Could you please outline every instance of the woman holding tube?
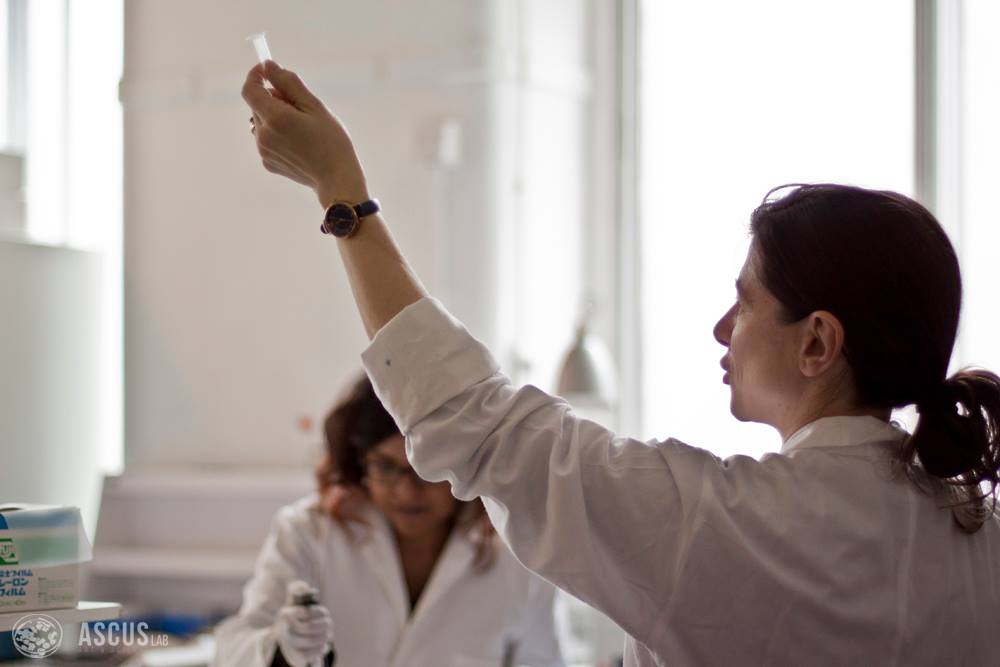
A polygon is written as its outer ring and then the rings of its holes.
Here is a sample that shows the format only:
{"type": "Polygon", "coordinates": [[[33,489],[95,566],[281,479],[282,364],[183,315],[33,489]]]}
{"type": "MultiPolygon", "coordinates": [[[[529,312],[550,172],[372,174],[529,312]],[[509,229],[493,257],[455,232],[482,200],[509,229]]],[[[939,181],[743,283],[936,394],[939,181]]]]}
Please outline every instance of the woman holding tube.
{"type": "Polygon", "coordinates": [[[522,567],[495,537],[480,501],[456,501],[446,484],[423,482],[407,463],[402,435],[376,396],[367,377],[360,378],[325,421],[326,455],[317,473],[318,493],[282,509],[276,516],[250,582],[245,586],[243,608],[217,630],[217,666],[222,667],[299,667],[334,664],[338,667],[496,667],[504,663],[536,667],[563,667],[555,634],[553,611],[554,588],[522,567]],[[296,599],[295,588],[315,589],[312,599],[296,599]]]}
{"type": "Polygon", "coordinates": [[[900,194],[836,185],[801,185],[764,202],[751,216],[752,245],[736,283],[737,300],[713,327],[735,418],[772,425],[782,438],[781,451],[756,460],[737,456],[725,460],[676,440],[635,442],[575,416],[567,404],[532,387],[514,388],[485,348],[425,292],[393,241],[384,217],[362,206],[372,196],[347,131],[295,74],[270,61],[249,72],[242,94],[253,111],[254,134],[265,168],[312,187],[329,217],[344,218],[344,207],[362,207],[337,242],[371,344],[361,357],[378,393],[406,435],[409,460],[424,479],[449,482],[458,499],[482,497],[497,531],[526,566],[610,616],[628,632],[625,665],[796,664],[989,664],[995,662],[1000,601],[1000,523],[995,510],[1000,467],[1000,377],[982,369],[946,376],[960,316],[961,282],[956,254],[940,225],[924,207],[900,194]],[[891,409],[915,404],[920,417],[913,434],[890,422],[891,409]],[[263,88],[267,79],[279,96],[263,88]]]}

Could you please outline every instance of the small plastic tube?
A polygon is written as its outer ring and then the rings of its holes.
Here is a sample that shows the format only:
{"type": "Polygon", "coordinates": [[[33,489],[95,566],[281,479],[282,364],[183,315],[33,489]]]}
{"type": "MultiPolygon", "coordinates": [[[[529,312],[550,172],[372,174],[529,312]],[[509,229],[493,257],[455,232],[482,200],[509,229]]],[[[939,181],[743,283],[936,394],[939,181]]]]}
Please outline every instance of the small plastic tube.
{"type": "Polygon", "coordinates": [[[252,41],[259,61],[262,65],[267,60],[271,59],[271,53],[266,38],[266,32],[261,32],[247,37],[247,41],[252,41]]]}

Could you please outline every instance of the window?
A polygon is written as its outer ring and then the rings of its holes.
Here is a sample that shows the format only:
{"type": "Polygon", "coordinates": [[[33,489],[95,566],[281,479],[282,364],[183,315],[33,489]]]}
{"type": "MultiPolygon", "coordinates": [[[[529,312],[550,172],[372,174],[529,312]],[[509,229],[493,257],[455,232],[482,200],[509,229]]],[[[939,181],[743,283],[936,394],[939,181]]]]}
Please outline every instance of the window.
{"type": "Polygon", "coordinates": [[[10,73],[10,52],[11,46],[10,33],[9,0],[0,0],[0,150],[9,151],[10,121],[9,104],[12,97],[10,91],[11,78],[10,73]]]}
{"type": "Polygon", "coordinates": [[[122,266],[121,251],[122,205],[122,117],[118,94],[123,58],[123,1],[93,2],[77,0],[0,0],[0,151],[11,157],[2,161],[4,189],[0,190],[0,231],[14,232],[13,238],[101,253],[103,270],[104,337],[103,432],[99,440],[107,446],[101,455],[103,467],[110,471],[122,468],[122,266]]]}
{"type": "Polygon", "coordinates": [[[23,149],[24,145],[24,121],[26,110],[25,97],[23,93],[25,52],[25,6],[22,0],[0,0],[0,232],[5,236],[12,234],[16,236],[23,233],[25,222],[23,189],[24,173],[23,149]]]}
{"type": "Polygon", "coordinates": [[[20,153],[24,146],[24,123],[26,108],[24,91],[27,18],[27,7],[26,0],[0,0],[0,151],[7,153],[20,153]]]}
{"type": "Polygon", "coordinates": [[[830,181],[892,189],[913,195],[914,161],[914,12],[912,0],[845,0],[834,5],[777,0],[748,3],[735,0],[699,2],[644,2],[641,7],[638,65],[639,216],[643,366],[641,431],[644,438],[672,436],[724,456],[739,453],[754,455],[777,449],[778,437],[770,427],[737,423],[728,413],[729,393],[718,364],[725,350],[712,338],[712,327],[734,300],[733,283],[748,248],[748,216],[769,189],[784,183],[830,181]]]}
{"type": "Polygon", "coordinates": [[[960,337],[954,365],[978,365],[1000,373],[1000,278],[1000,227],[996,222],[1000,217],[1000,202],[996,195],[996,185],[1000,180],[1000,126],[996,123],[1000,115],[1000,45],[995,36],[1000,24],[1000,5],[993,0],[967,0],[959,5],[964,13],[958,28],[952,36],[963,47],[958,75],[963,87],[960,135],[961,139],[960,228],[957,241],[965,289],[960,337]]]}

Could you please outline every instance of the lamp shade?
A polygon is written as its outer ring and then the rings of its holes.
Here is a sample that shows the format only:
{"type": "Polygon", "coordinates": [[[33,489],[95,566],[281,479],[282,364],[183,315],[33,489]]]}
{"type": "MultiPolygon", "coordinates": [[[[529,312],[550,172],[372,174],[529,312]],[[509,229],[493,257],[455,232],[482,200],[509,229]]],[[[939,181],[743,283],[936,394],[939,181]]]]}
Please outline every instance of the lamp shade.
{"type": "Polygon", "coordinates": [[[610,354],[603,342],[596,336],[588,332],[585,324],[579,324],[572,345],[566,354],[559,370],[556,392],[574,404],[578,402],[609,408],[613,406],[616,400],[616,383],[614,365],[610,354]]]}

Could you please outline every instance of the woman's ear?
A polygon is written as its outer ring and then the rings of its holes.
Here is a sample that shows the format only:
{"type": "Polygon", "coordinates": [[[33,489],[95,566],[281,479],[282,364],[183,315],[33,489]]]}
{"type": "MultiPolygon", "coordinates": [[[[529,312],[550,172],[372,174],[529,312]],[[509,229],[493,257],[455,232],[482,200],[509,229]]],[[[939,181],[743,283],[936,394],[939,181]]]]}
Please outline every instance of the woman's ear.
{"type": "Polygon", "coordinates": [[[803,322],[803,328],[799,357],[799,369],[807,377],[817,377],[828,371],[840,357],[844,343],[844,330],[838,318],[827,311],[816,311],[809,315],[803,322]]]}

